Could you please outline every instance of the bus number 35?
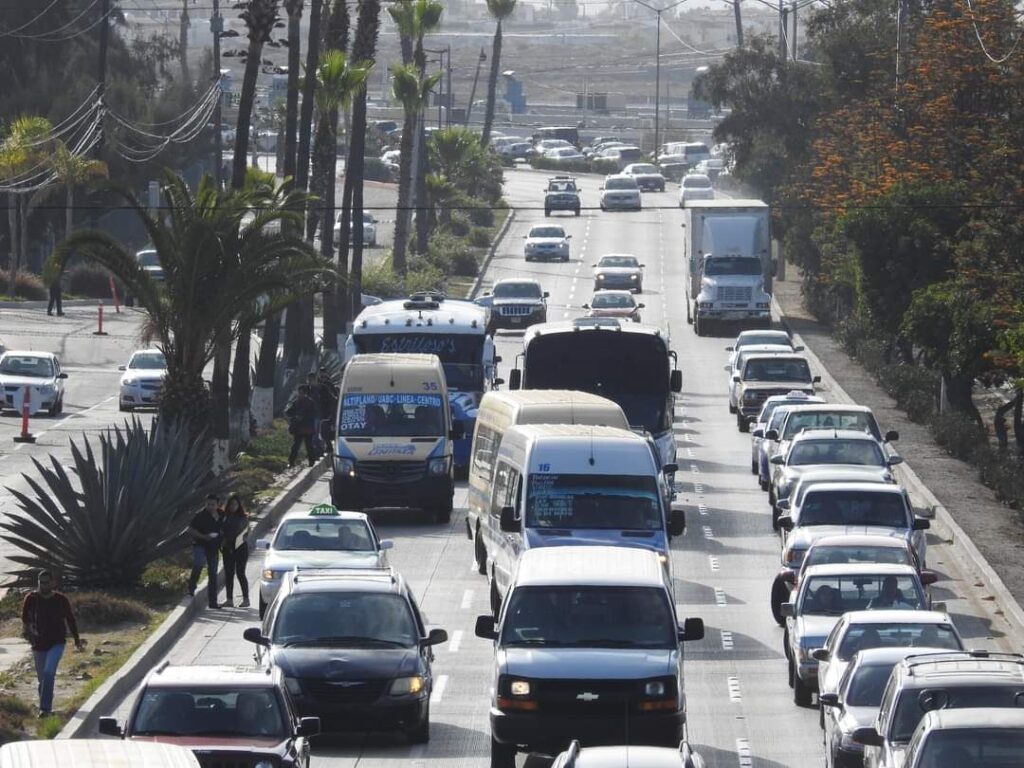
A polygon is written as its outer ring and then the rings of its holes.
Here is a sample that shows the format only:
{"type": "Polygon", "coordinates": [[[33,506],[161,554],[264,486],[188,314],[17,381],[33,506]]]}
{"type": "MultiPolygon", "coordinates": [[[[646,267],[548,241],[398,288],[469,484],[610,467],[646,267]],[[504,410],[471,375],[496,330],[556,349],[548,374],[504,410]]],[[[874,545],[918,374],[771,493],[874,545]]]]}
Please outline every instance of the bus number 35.
{"type": "Polygon", "coordinates": [[[436,382],[422,382],[423,390],[428,391],[437,391],[439,387],[436,382]]]}

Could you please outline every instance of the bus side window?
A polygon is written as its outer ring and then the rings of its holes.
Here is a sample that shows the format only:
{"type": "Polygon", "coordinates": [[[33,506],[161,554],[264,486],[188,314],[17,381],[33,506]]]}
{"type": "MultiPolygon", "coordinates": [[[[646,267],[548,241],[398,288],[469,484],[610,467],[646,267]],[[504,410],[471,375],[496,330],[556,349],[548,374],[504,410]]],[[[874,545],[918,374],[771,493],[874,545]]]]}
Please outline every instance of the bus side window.
{"type": "Polygon", "coordinates": [[[496,469],[492,489],[490,512],[491,516],[497,519],[500,519],[502,507],[505,505],[508,494],[511,474],[513,470],[506,462],[499,462],[496,469]]]}
{"type": "Polygon", "coordinates": [[[494,460],[498,447],[497,433],[492,429],[478,424],[473,449],[472,463],[475,474],[482,480],[489,482],[494,478],[494,460]]]}

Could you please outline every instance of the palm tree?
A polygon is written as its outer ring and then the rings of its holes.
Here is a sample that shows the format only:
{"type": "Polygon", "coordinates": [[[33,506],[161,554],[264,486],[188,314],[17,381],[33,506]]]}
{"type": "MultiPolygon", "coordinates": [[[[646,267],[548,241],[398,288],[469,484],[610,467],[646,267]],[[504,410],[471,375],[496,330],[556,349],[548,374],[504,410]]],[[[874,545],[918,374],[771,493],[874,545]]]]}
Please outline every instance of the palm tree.
{"type": "Polygon", "coordinates": [[[255,99],[256,83],[261,61],[264,44],[270,40],[270,36],[278,17],[278,0],[247,0],[241,16],[247,27],[248,48],[242,86],[240,94],[233,160],[231,186],[238,189],[245,183],[248,145],[255,99]]]}
{"type": "Polygon", "coordinates": [[[512,14],[516,6],[516,0],[487,0],[488,11],[496,20],[496,28],[493,40],[490,73],[488,83],[488,89],[484,121],[480,142],[481,146],[486,147],[489,143],[494,117],[496,101],[497,82],[500,71],[500,61],[502,46],[502,22],[512,14]]]}
{"type": "Polygon", "coordinates": [[[63,142],[59,142],[56,146],[54,154],[50,158],[49,163],[65,193],[65,223],[64,238],[68,237],[73,229],[74,196],[77,189],[99,180],[108,178],[108,168],[105,162],[73,154],[63,142]]]}
{"type": "Polygon", "coordinates": [[[188,86],[191,81],[188,62],[188,32],[190,25],[190,18],[188,12],[188,0],[182,0],[182,8],[179,19],[179,59],[182,76],[182,84],[188,86]]]}
{"type": "MultiPolygon", "coordinates": [[[[169,212],[165,220],[154,216],[129,190],[114,188],[144,226],[165,274],[161,285],[138,265],[133,253],[106,233],[94,230],[77,230],[57,247],[44,268],[48,282],[60,277],[72,255],[104,266],[127,286],[148,314],[144,329],[145,337],[164,352],[168,368],[160,403],[160,417],[166,421],[187,421],[198,435],[208,426],[209,399],[203,379],[204,366],[236,338],[242,326],[279,310],[288,300],[315,290],[332,272],[304,241],[279,226],[301,216],[302,195],[263,183],[249,183],[241,189],[220,190],[209,176],[203,176],[194,195],[181,178],[166,170],[160,185],[169,212]]],[[[221,461],[227,445],[217,446],[221,461]]]]}
{"type": "MultiPolygon", "coordinates": [[[[393,252],[393,266],[398,275],[404,275],[407,268],[407,251],[411,218],[410,200],[415,173],[412,162],[413,149],[419,126],[420,111],[412,112],[405,108],[399,160],[400,165],[398,195],[393,252]]],[[[435,0],[403,0],[387,10],[398,28],[402,47],[404,65],[414,64],[421,79],[425,73],[426,64],[423,43],[424,35],[439,26],[443,5],[435,0]]]]}

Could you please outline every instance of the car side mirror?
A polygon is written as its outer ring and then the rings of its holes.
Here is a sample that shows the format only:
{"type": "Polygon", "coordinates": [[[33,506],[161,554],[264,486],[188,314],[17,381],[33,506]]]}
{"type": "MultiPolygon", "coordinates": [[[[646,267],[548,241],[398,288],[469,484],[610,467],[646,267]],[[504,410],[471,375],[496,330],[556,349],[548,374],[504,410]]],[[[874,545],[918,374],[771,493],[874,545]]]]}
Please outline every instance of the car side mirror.
{"type": "Polygon", "coordinates": [[[700,618],[686,618],[683,623],[679,628],[679,640],[684,642],[704,639],[705,633],[704,621],[700,618]]]}
{"type": "Polygon", "coordinates": [[[640,268],[646,268],[646,264],[640,264],[640,268]]]}
{"type": "Polygon", "coordinates": [[[671,370],[670,379],[670,388],[673,393],[679,393],[682,389],[682,371],[678,369],[671,370]]]}
{"type": "Polygon", "coordinates": [[[764,428],[757,428],[751,433],[753,438],[763,439],[764,435],[764,428]]]}
{"type": "Polygon", "coordinates": [[[63,372],[59,374],[57,378],[60,379],[68,379],[68,374],[63,372]]]}
{"type": "Polygon", "coordinates": [[[895,466],[903,463],[903,457],[897,454],[893,454],[888,458],[887,462],[889,466],[895,466]]]}
{"type": "Polygon", "coordinates": [[[488,290],[486,290],[485,292],[484,290],[483,296],[488,296],[492,295],[492,291],[488,290]]]}
{"type": "Polygon", "coordinates": [[[851,734],[851,740],[856,743],[867,746],[883,746],[884,740],[874,727],[869,726],[855,728],[851,734]]]}
{"type": "Polygon", "coordinates": [[[259,646],[268,647],[270,646],[270,639],[263,635],[260,627],[251,627],[244,630],[243,634],[243,638],[247,641],[259,646]]]}
{"type": "Polygon", "coordinates": [[[805,346],[803,345],[798,345],[793,347],[793,351],[796,352],[801,352],[805,351],[805,346]]]}
{"type": "Polygon", "coordinates": [[[394,541],[389,539],[384,539],[379,541],[378,547],[381,551],[393,549],[394,545],[394,541]]]}
{"type": "Polygon", "coordinates": [[[791,531],[794,527],[794,523],[792,518],[789,514],[783,513],[778,516],[777,521],[780,528],[787,531],[791,531]]]}
{"type": "Polygon", "coordinates": [[[266,538],[261,539],[257,539],[255,547],[258,550],[269,550],[271,545],[271,540],[266,538]]]}
{"type": "Polygon", "coordinates": [[[685,512],[682,510],[672,510],[670,514],[669,525],[669,535],[672,537],[677,537],[684,534],[686,525],[685,512]]]}
{"type": "Polygon", "coordinates": [[[442,644],[448,641],[448,633],[443,628],[433,628],[429,630],[428,635],[423,641],[423,645],[428,646],[433,646],[442,644]]]}
{"type": "Polygon", "coordinates": [[[820,662],[826,662],[830,659],[830,654],[826,648],[817,648],[812,652],[811,657],[820,662]]]}
{"type": "Polygon", "coordinates": [[[673,474],[677,472],[679,468],[677,463],[667,463],[662,466],[662,472],[665,474],[673,474]]]}
{"type": "Polygon", "coordinates": [[[475,635],[482,639],[497,640],[498,634],[495,625],[495,620],[493,616],[489,615],[482,615],[477,617],[475,625],[475,635]]]}
{"type": "Polygon", "coordinates": [[[501,507],[500,520],[500,527],[502,532],[509,533],[516,533],[520,532],[522,527],[521,523],[521,519],[516,516],[516,508],[510,505],[501,507]]]}
{"type": "Polygon", "coordinates": [[[776,506],[779,510],[787,512],[791,510],[792,506],[790,499],[783,499],[778,501],[776,506]]]}
{"type": "Polygon", "coordinates": [[[734,351],[734,347],[732,346],[727,346],[723,349],[728,352],[732,352],[734,351]]]}
{"type": "Polygon", "coordinates": [[[644,303],[640,303],[636,305],[638,309],[642,309],[645,308],[645,304],[644,303]]]}
{"type": "Polygon", "coordinates": [[[462,420],[456,420],[452,422],[452,427],[449,434],[450,440],[459,440],[465,438],[465,426],[462,420]]]}
{"type": "Polygon", "coordinates": [[[546,299],[549,298],[550,294],[548,291],[544,291],[542,295],[542,298],[546,299]]]}
{"type": "Polygon", "coordinates": [[[732,380],[734,383],[738,383],[741,381],[741,377],[738,375],[734,375],[733,377],[732,375],[732,380]]]}
{"type": "Polygon", "coordinates": [[[127,369],[128,368],[124,365],[120,365],[122,366],[118,366],[118,370],[121,371],[126,371],[127,369]]]}
{"type": "Polygon", "coordinates": [[[520,369],[513,369],[509,374],[509,378],[508,385],[510,390],[518,390],[521,386],[521,379],[522,375],[520,369]]]}
{"type": "Polygon", "coordinates": [[[499,377],[500,378],[495,378],[492,383],[496,387],[506,383],[504,379],[499,377]]]}
{"type": "Polygon", "coordinates": [[[899,432],[895,430],[891,430],[885,433],[885,442],[894,442],[899,440],[899,432]]]}
{"type": "Polygon", "coordinates": [[[913,530],[926,530],[930,529],[931,525],[929,520],[919,518],[915,518],[913,524],[913,530]]]}
{"type": "Polygon", "coordinates": [[[819,702],[822,706],[831,707],[842,708],[839,700],[838,693],[831,692],[819,694],[819,702]]]}
{"type": "Polygon", "coordinates": [[[781,604],[780,608],[780,612],[783,617],[788,618],[794,618],[796,614],[795,604],[791,602],[786,602],[781,604]]]}
{"type": "Polygon", "coordinates": [[[296,731],[298,736],[307,737],[311,737],[321,734],[321,721],[319,717],[300,717],[296,731]]]}
{"type": "Polygon", "coordinates": [[[821,375],[817,375],[812,378],[812,383],[816,384],[821,382],[821,375]]]}
{"type": "Polygon", "coordinates": [[[572,239],[573,235],[569,234],[568,233],[565,237],[565,239],[572,239]]]}
{"type": "Polygon", "coordinates": [[[776,454],[770,458],[770,463],[777,466],[785,465],[785,457],[781,454],[776,454]]]}
{"type": "Polygon", "coordinates": [[[495,355],[493,359],[493,361],[495,365],[502,362],[503,358],[499,355],[495,355]]]}
{"type": "Polygon", "coordinates": [[[936,572],[929,570],[923,570],[920,574],[920,579],[923,586],[929,586],[938,582],[938,575],[936,572]]]}
{"type": "Polygon", "coordinates": [[[584,303],[581,308],[584,309],[590,309],[590,305],[586,303],[584,303]]]}
{"type": "Polygon", "coordinates": [[[764,433],[764,438],[771,441],[779,441],[779,434],[777,429],[769,429],[764,433]]]}
{"type": "Polygon", "coordinates": [[[117,737],[123,737],[123,730],[115,717],[100,717],[98,723],[98,732],[102,735],[117,737]]]}

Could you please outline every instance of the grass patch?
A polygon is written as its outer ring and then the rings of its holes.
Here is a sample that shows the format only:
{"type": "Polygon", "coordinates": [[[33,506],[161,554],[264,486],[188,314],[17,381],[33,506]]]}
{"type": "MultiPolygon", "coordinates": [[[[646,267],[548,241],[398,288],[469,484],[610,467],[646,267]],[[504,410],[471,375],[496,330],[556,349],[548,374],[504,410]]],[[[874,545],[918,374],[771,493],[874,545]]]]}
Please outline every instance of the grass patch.
{"type": "Polygon", "coordinates": [[[96,631],[129,623],[147,623],[151,614],[149,608],[137,599],[105,593],[91,592],[74,592],[68,595],[82,632],[96,631]]]}
{"type": "Polygon", "coordinates": [[[0,699],[0,742],[5,743],[23,738],[26,728],[26,721],[35,715],[35,709],[19,698],[9,695],[2,695],[0,699]]]}

